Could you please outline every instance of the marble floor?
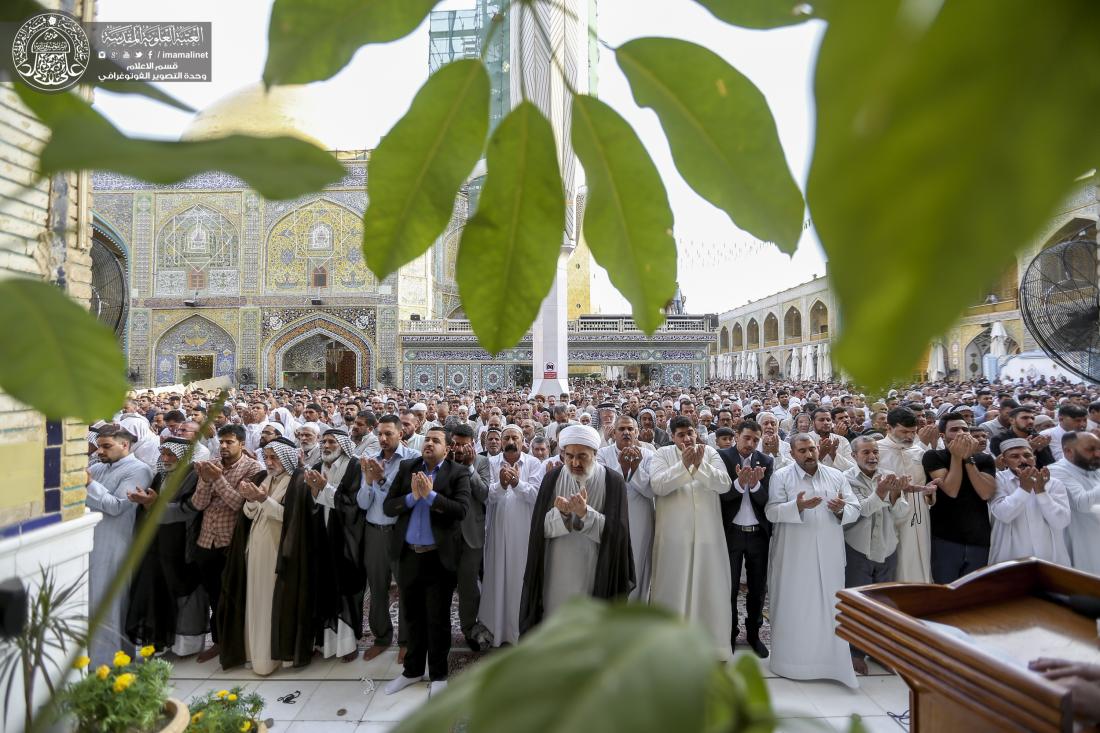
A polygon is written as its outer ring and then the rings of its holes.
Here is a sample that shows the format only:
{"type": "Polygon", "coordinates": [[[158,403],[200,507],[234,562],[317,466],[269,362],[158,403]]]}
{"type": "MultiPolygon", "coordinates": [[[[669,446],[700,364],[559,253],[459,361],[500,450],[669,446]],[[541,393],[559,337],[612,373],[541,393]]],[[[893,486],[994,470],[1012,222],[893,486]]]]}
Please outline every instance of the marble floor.
{"type": "MultiPolygon", "coordinates": [[[[427,683],[415,685],[389,697],[380,691],[383,683],[399,674],[395,648],[368,662],[317,661],[303,669],[283,669],[262,680],[241,668],[225,672],[213,661],[198,665],[192,658],[175,661],[172,682],[175,696],[186,701],[211,689],[223,689],[237,685],[262,694],[267,705],[260,717],[274,721],[273,733],[385,733],[410,712],[427,701],[427,683]],[[293,702],[279,702],[288,695],[293,697],[293,702]]],[[[869,733],[898,733],[908,729],[891,719],[887,713],[902,714],[908,709],[908,689],[901,679],[871,662],[871,675],[860,678],[860,689],[851,690],[839,684],[825,681],[801,682],[774,677],[764,666],[773,705],[782,720],[782,731],[845,731],[851,714],[859,714],[869,733]]]]}

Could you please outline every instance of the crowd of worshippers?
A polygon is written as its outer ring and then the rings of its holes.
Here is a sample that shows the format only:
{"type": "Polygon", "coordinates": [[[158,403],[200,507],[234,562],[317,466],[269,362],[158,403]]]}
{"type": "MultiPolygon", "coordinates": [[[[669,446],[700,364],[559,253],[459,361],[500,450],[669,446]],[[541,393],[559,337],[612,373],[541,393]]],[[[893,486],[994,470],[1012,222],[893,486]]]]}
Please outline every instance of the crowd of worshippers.
{"type": "Polygon", "coordinates": [[[587,383],[557,397],[518,391],[343,390],[235,392],[223,403],[206,394],[134,395],[112,421],[91,426],[86,505],[104,515],[95,529],[89,592],[96,607],[169,481],[178,483],[141,564],[89,645],[94,664],[110,658],[121,645],[145,645],[266,675],[285,665],[307,665],[314,656],[372,659],[396,643],[403,672],[385,692],[429,679],[431,692],[446,685],[454,593],[462,635],[475,652],[512,644],[574,595],[647,602],[672,610],[706,630],[718,659],[729,659],[739,643],[768,660],[774,674],[796,679],[833,679],[854,687],[868,661],[834,635],[835,593],[842,588],[887,581],[948,583],[991,563],[1033,556],[1100,575],[1100,402],[1095,389],[1066,383],[925,384],[871,401],[835,383],[713,382],[699,389],[654,388],[626,383],[587,383]],[[391,583],[398,588],[398,623],[391,618],[391,583]],[[761,636],[767,597],[771,649],[761,636]],[[737,605],[743,571],[747,589],[743,614],[737,605]]]}

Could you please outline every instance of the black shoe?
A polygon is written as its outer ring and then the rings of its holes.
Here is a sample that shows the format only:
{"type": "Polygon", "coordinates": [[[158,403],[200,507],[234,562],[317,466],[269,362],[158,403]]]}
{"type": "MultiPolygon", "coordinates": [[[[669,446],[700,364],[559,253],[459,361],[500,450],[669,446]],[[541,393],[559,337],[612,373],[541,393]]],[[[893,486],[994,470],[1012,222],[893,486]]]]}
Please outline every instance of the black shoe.
{"type": "Polygon", "coordinates": [[[470,636],[466,636],[465,639],[467,645],[471,651],[476,652],[481,652],[481,646],[477,640],[470,636]]]}
{"type": "Polygon", "coordinates": [[[747,638],[747,642],[750,647],[758,657],[763,659],[769,657],[769,650],[759,638],[755,636],[747,638]]]}

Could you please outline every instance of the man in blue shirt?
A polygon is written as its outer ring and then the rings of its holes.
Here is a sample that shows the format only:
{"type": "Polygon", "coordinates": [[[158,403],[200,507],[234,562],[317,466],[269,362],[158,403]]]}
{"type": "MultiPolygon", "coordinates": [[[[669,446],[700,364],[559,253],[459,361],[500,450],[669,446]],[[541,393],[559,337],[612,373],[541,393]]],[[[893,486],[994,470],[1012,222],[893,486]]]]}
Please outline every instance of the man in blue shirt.
{"type": "MultiPolygon", "coordinates": [[[[402,444],[400,419],[394,415],[384,415],[379,419],[378,436],[381,453],[369,458],[361,458],[362,476],[357,502],[366,515],[363,553],[370,599],[368,624],[376,642],[364,652],[363,659],[370,661],[392,645],[393,635],[389,594],[391,579],[396,576],[397,558],[390,555],[390,540],[396,518],[385,515],[383,503],[403,461],[420,456],[419,452],[402,444]]],[[[398,662],[403,661],[407,636],[403,605],[399,604],[398,644],[400,648],[398,662]]]]}
{"type": "Polygon", "coordinates": [[[457,565],[462,537],[460,524],[467,512],[470,499],[469,469],[447,458],[446,430],[434,426],[424,435],[421,457],[404,460],[383,505],[386,515],[397,518],[391,538],[391,556],[398,560],[397,577],[401,600],[405,608],[408,631],[408,652],[404,660],[404,673],[386,685],[385,694],[392,694],[424,679],[426,662],[431,683],[428,695],[440,692],[446,685],[451,638],[450,609],[457,578],[457,565]]]}

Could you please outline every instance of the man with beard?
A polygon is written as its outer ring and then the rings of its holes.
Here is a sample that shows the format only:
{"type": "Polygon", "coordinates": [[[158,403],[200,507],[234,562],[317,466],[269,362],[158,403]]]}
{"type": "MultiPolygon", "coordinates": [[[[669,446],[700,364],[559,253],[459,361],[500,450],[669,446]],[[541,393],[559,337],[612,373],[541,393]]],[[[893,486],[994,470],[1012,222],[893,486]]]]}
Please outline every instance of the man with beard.
{"type": "Polygon", "coordinates": [[[650,483],[650,466],[654,452],[640,445],[638,425],[632,417],[623,414],[615,423],[615,444],[598,449],[596,461],[603,467],[621,475],[625,481],[629,522],[630,544],[635,575],[635,587],[630,593],[630,599],[645,602],[649,600],[652,549],[655,515],[654,496],[650,483]]]}
{"type": "Polygon", "coordinates": [[[730,568],[721,518],[720,495],[731,490],[731,481],[721,456],[695,433],[694,417],[682,415],[674,418],[669,423],[674,444],[658,450],[651,461],[651,487],[655,497],[655,522],[652,559],[651,601],[703,626],[708,633],[720,659],[731,659],[730,637],[732,628],[730,568]]]}
{"type": "MultiPolygon", "coordinates": [[[[729,475],[733,477],[732,489],[721,496],[722,520],[731,572],[731,608],[733,623],[731,634],[731,649],[735,646],[739,631],[737,627],[737,604],[742,566],[746,568],[747,590],[745,625],[747,643],[759,658],[769,657],[769,651],[758,636],[763,619],[762,611],[767,579],[769,544],[772,528],[765,514],[770,480],[773,473],[773,460],[757,449],[762,430],[759,424],[748,419],[738,424],[735,445],[719,451],[729,475]]],[[[761,416],[775,418],[774,414],[764,411],[761,416]]]]}
{"type": "Polygon", "coordinates": [[[468,645],[474,651],[480,651],[482,640],[477,618],[481,597],[479,580],[485,540],[485,505],[488,495],[490,480],[489,458],[475,454],[473,442],[473,428],[468,424],[455,425],[451,432],[449,457],[459,466],[464,466],[469,470],[470,498],[467,513],[461,524],[462,541],[457,562],[457,589],[459,601],[459,622],[468,645]]]}
{"type": "Polygon", "coordinates": [[[520,632],[520,609],[533,510],[544,473],[543,463],[524,451],[523,434],[517,425],[507,425],[502,434],[503,452],[490,459],[490,484],[486,507],[486,536],[484,552],[484,573],[481,602],[478,617],[491,635],[493,646],[518,643],[520,632]]]}
{"type": "Polygon", "coordinates": [[[436,426],[423,435],[423,455],[403,462],[384,503],[385,513],[397,520],[391,539],[391,554],[399,563],[398,582],[408,621],[408,650],[401,675],[388,683],[384,689],[387,696],[423,679],[426,665],[430,681],[429,696],[441,692],[447,685],[449,652],[451,645],[450,608],[456,581],[458,552],[462,542],[460,525],[466,514],[470,496],[468,468],[457,465],[446,457],[446,431],[436,426]]]}
{"type": "Polygon", "coordinates": [[[320,427],[317,423],[308,422],[302,424],[295,433],[301,452],[300,458],[302,465],[314,466],[321,460],[320,427]]]}
{"type": "MultiPolygon", "coordinates": [[[[899,519],[909,514],[908,499],[902,489],[909,485],[908,480],[897,475],[884,472],[879,457],[881,442],[866,436],[861,436],[852,441],[853,456],[858,465],[844,473],[859,502],[860,518],[845,528],[845,587],[850,588],[875,583],[895,581],[896,577],[898,539],[895,526],[899,519]]],[[[854,669],[861,676],[869,673],[865,653],[852,646],[850,650],[854,669]]]]}
{"type": "MultiPolygon", "coordinates": [[[[596,460],[602,440],[594,428],[576,425],[563,428],[559,435],[562,464],[545,476],[541,485],[532,518],[520,617],[521,634],[527,632],[575,596],[583,595],[610,600],[628,594],[636,584],[631,552],[626,480],[618,472],[608,470],[596,460]]],[[[628,421],[634,432],[636,428],[633,418],[623,415],[618,422],[628,421]]]]}
{"type": "Polygon", "coordinates": [[[1070,523],[1065,535],[1073,567],[1092,574],[1100,574],[1100,544],[1097,540],[1100,535],[1100,515],[1096,510],[1100,502],[1100,437],[1090,432],[1066,432],[1060,441],[1064,457],[1049,467],[1050,476],[1062,482],[1066,488],[1071,509],[1070,523]]]}
{"type": "Polygon", "coordinates": [[[182,478],[175,494],[162,517],[157,531],[131,583],[126,629],[127,636],[136,646],[150,644],[161,650],[170,647],[174,654],[183,658],[201,651],[208,626],[206,594],[201,585],[198,566],[194,562],[194,543],[199,527],[199,515],[189,503],[198,482],[198,475],[191,461],[183,463],[189,444],[187,439],[172,437],[161,444],[161,458],[150,488],[131,491],[127,497],[137,505],[135,535],[177,468],[181,471],[182,478]]]}
{"type": "Polygon", "coordinates": [[[844,474],[819,462],[817,444],[809,434],[795,434],[790,440],[794,463],[776,472],[772,478],[765,515],[775,525],[769,584],[772,633],[771,670],[778,675],[794,679],[834,679],[852,687],[858,686],[849,649],[834,632],[836,593],[844,587],[844,526],[854,522],[860,517],[860,505],[844,474]]]}
{"type": "MultiPolygon", "coordinates": [[[[375,643],[364,651],[363,659],[368,661],[378,656],[392,644],[394,639],[393,625],[389,610],[391,581],[397,570],[397,558],[390,555],[391,537],[396,520],[385,513],[383,503],[403,461],[418,456],[419,452],[409,448],[401,442],[401,423],[395,415],[387,414],[380,419],[378,436],[381,449],[379,455],[360,459],[362,478],[357,497],[358,506],[364,512],[365,522],[362,554],[370,597],[368,623],[375,643]]],[[[403,608],[399,606],[398,643],[400,650],[399,659],[403,657],[407,632],[403,608]]]]}
{"type": "Polygon", "coordinates": [[[639,437],[639,441],[651,443],[655,450],[670,444],[670,442],[667,432],[658,426],[656,413],[653,409],[647,408],[640,411],[638,417],[639,437]]]}
{"type": "MultiPolygon", "coordinates": [[[[94,529],[92,550],[89,560],[89,602],[92,609],[98,608],[108,588],[124,562],[132,541],[136,504],[128,499],[128,492],[144,491],[152,484],[153,473],[149,466],[130,452],[136,438],[117,424],[101,426],[97,435],[97,462],[86,469],[87,508],[102,513],[103,517],[94,529]]],[[[96,630],[88,645],[88,653],[93,665],[108,663],[118,649],[125,648],[123,642],[126,623],[127,599],[124,591],[112,601],[102,626],[96,630]]]]}
{"type": "Polygon", "coordinates": [[[1047,468],[1037,468],[1035,457],[1027,438],[1012,437],[1001,441],[1001,456],[1006,469],[998,472],[996,478],[996,492],[988,504],[993,520],[989,560],[990,564],[1032,556],[1069,567],[1070,560],[1065,541],[1065,530],[1069,526],[1071,513],[1066,488],[1058,479],[1051,478],[1047,468]]]}
{"type": "Polygon", "coordinates": [[[203,514],[195,551],[195,558],[199,566],[203,587],[207,594],[211,611],[211,634],[213,645],[199,654],[196,660],[201,663],[218,656],[220,651],[220,636],[218,622],[223,573],[226,564],[227,554],[239,513],[245,500],[237,488],[242,481],[248,480],[254,483],[262,478],[265,470],[260,463],[245,454],[246,431],[242,425],[226,425],[218,431],[220,460],[194,463],[200,477],[191,501],[192,506],[203,514]]]}
{"type": "Polygon", "coordinates": [[[419,433],[420,423],[416,414],[409,410],[402,410],[400,415],[401,437],[403,444],[410,448],[419,452],[423,439],[423,435],[419,433]]]}
{"type": "Polygon", "coordinates": [[[366,456],[376,455],[381,450],[378,438],[375,432],[378,421],[375,413],[367,410],[357,412],[350,431],[352,440],[355,444],[355,456],[358,458],[366,456]]]}
{"type": "Polygon", "coordinates": [[[345,663],[357,658],[357,641],[361,633],[364,585],[361,557],[365,521],[355,498],[361,485],[361,471],[350,436],[344,431],[336,428],[325,431],[321,441],[321,461],[305,472],[305,480],[317,505],[322,510],[326,534],[328,555],[321,567],[325,575],[320,586],[324,595],[321,617],[324,622],[322,652],[325,657],[340,656],[345,663]]]}
{"type": "Polygon", "coordinates": [[[856,465],[851,458],[851,449],[849,441],[845,437],[833,434],[834,423],[829,409],[819,408],[810,413],[814,432],[818,437],[818,462],[822,465],[842,472],[856,465]]]}
{"type": "MultiPolygon", "coordinates": [[[[894,579],[903,582],[931,583],[931,531],[930,506],[935,500],[935,491],[909,496],[903,505],[904,511],[894,511],[898,545],[894,579]]],[[[881,471],[909,478],[908,485],[915,487],[926,485],[925,472],[921,461],[924,452],[916,445],[917,417],[909,408],[897,407],[887,413],[888,432],[878,443],[878,461],[881,471]]]]}
{"type": "Polygon", "coordinates": [[[1002,442],[1014,438],[1021,438],[1027,440],[1035,458],[1037,467],[1042,468],[1055,462],[1055,458],[1050,448],[1050,437],[1039,434],[1034,430],[1035,414],[1035,409],[1029,406],[1022,406],[1012,410],[1010,414],[1011,424],[1010,429],[993,437],[990,442],[990,452],[995,456],[999,456],[1003,453],[1002,442]]]}

